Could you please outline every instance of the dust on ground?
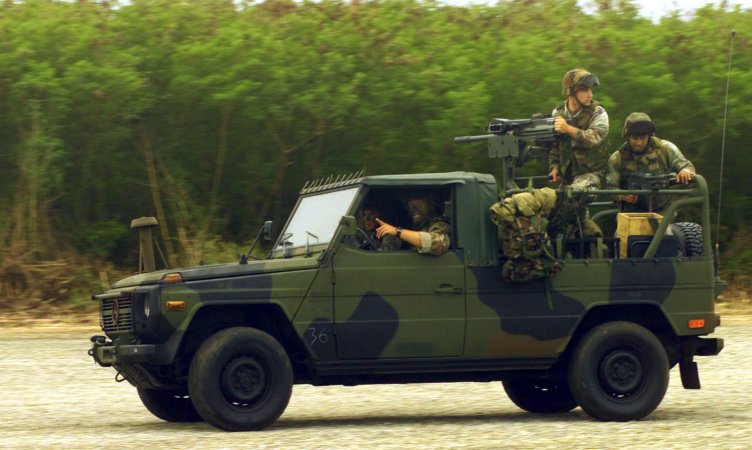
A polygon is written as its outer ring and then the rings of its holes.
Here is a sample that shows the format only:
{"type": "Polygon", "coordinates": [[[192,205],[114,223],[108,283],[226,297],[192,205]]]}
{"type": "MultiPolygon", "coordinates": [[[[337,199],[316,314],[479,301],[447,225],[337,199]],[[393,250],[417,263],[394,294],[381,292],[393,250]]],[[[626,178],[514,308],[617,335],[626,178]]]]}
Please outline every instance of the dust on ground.
{"type": "Polygon", "coordinates": [[[752,315],[752,292],[747,291],[746,289],[734,288],[727,291],[718,296],[716,300],[716,312],[722,315],[742,315],[747,316],[752,315]]]}
{"type": "Polygon", "coordinates": [[[62,310],[55,314],[46,313],[41,318],[28,311],[0,311],[0,335],[5,334],[14,334],[26,332],[84,332],[101,333],[98,310],[86,311],[87,312],[62,310]]]}

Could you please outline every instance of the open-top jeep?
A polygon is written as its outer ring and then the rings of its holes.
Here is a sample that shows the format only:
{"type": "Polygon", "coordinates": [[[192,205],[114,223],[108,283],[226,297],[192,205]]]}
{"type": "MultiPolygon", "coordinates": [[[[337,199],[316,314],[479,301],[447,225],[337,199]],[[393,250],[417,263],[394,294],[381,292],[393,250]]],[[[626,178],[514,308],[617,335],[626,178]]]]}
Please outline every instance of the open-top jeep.
{"type": "MultiPolygon", "coordinates": [[[[670,192],[677,197],[651,236],[641,236],[644,244],[619,255],[618,238],[555,241],[560,270],[556,275],[523,283],[507,283],[499,275],[505,256],[499,253],[499,235],[489,216],[489,206],[500,199],[495,177],[481,173],[456,172],[408,175],[360,176],[308,185],[301,190],[297,204],[265,260],[243,259],[238,263],[156,271],[147,244],[142,252],[143,272],[115,283],[108,292],[93,296],[101,305],[101,324],[106,336],[92,336],[91,356],[102,366],[113,367],[123,379],[135,386],[147,410],[167,421],[203,420],[225,430],[259,430],[275,422],[287,407],[293,384],[346,385],[384,383],[500,381],[514,404],[533,413],[562,413],[579,406],[590,415],[601,420],[627,421],[644,417],[658,406],[667,390],[670,368],[678,363],[684,388],[700,388],[695,355],[717,355],[723,347],[722,339],[705,337],[721,323],[713,302],[723,283],[717,279],[711,247],[708,192],[704,177],[697,175],[692,186],[670,192]],[[421,255],[412,249],[378,251],[351,243],[366,235],[354,217],[370,199],[395,206],[386,212],[395,224],[411,228],[400,203],[403,191],[416,189],[431,191],[440,200],[444,215],[451,226],[451,248],[441,256],[421,255]],[[702,223],[694,227],[672,227],[670,219],[678,208],[697,208],[702,223]],[[661,243],[675,240],[673,247],[661,243]]],[[[602,213],[596,220],[614,220],[614,214],[602,213]]],[[[615,191],[592,191],[588,195],[607,194],[615,191]]],[[[636,191],[649,196],[663,191],[636,191]]],[[[134,225],[155,225],[142,219],[134,225]]]]}
{"type": "MultiPolygon", "coordinates": [[[[590,414],[603,420],[628,420],[645,416],[659,404],[667,388],[669,368],[679,362],[685,387],[699,387],[693,356],[718,354],[723,341],[699,337],[711,333],[720,322],[713,307],[716,287],[706,212],[700,255],[685,255],[697,251],[697,237],[691,234],[682,256],[656,257],[649,247],[640,257],[577,257],[576,250],[560,261],[563,268],[554,278],[510,285],[501,280],[497,233],[488,216],[488,206],[497,200],[497,186],[491,175],[457,172],[453,173],[364,177],[305,189],[275,248],[266,260],[136,274],[115,284],[109,292],[95,296],[101,303],[101,321],[107,337],[95,337],[91,354],[98,363],[113,367],[136,388],[148,409],[163,420],[204,420],[228,430],[258,429],[273,423],[285,409],[293,383],[344,384],[503,380],[507,393],[518,406],[533,412],[563,412],[580,405],[590,414]],[[384,252],[344,245],[344,237],[361,235],[353,215],[368,196],[398,199],[400,190],[417,187],[435,190],[444,200],[444,209],[453,227],[451,250],[437,258],[408,250],[384,252]]],[[[692,190],[706,211],[707,191],[699,175],[692,190]]],[[[662,225],[652,239],[660,239],[666,227],[662,225]]]]}

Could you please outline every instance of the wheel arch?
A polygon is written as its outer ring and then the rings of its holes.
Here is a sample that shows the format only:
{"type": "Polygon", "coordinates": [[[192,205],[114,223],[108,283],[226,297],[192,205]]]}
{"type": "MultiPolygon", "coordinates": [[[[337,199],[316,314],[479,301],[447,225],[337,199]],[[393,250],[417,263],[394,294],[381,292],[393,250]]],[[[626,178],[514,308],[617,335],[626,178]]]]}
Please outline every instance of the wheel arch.
{"type": "Polygon", "coordinates": [[[672,366],[679,360],[679,342],[676,332],[664,312],[656,303],[620,303],[595,306],[588,311],[574,328],[574,332],[565,349],[560,356],[556,366],[559,370],[565,370],[573,352],[584,335],[593,328],[604,323],[618,321],[627,321],[641,325],[653,333],[662,343],[672,366]]]}
{"type": "Polygon", "coordinates": [[[302,378],[307,379],[310,375],[308,368],[304,363],[307,357],[307,353],[301,340],[295,331],[288,317],[279,305],[271,303],[263,304],[208,304],[203,306],[195,312],[184,334],[177,354],[183,357],[186,373],[192,357],[204,341],[219,331],[234,327],[248,327],[260,330],[272,336],[283,346],[291,362],[296,380],[302,378]]]}

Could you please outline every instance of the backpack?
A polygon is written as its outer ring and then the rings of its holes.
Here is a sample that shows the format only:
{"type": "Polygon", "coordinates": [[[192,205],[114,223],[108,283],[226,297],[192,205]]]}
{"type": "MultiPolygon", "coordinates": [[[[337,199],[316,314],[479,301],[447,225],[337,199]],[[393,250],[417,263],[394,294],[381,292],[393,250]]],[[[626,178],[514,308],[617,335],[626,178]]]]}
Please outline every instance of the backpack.
{"type": "Polygon", "coordinates": [[[546,277],[551,278],[560,270],[560,266],[554,257],[550,239],[546,231],[548,224],[545,214],[541,210],[533,211],[525,210],[532,215],[521,215],[514,199],[509,198],[496,203],[490,208],[492,220],[497,226],[502,252],[507,259],[502,267],[502,277],[506,282],[513,283],[525,282],[546,277]]]}

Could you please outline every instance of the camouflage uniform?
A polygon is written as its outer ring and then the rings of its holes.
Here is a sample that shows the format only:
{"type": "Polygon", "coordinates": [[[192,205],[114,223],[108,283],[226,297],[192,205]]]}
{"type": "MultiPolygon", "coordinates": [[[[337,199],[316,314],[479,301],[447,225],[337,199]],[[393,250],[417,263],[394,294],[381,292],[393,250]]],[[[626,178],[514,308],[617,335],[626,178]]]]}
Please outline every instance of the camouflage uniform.
{"type": "MultiPolygon", "coordinates": [[[[552,255],[551,245],[545,230],[547,221],[541,215],[528,217],[518,217],[511,223],[500,230],[504,255],[508,258],[502,266],[502,278],[507,282],[525,282],[545,277],[547,267],[544,261],[547,251],[552,255]]],[[[551,270],[551,277],[555,272],[551,270]]]]}
{"type": "Polygon", "coordinates": [[[576,138],[567,137],[552,148],[549,154],[549,169],[558,168],[563,180],[563,184],[599,188],[601,184],[601,178],[605,169],[607,157],[607,137],[609,130],[609,119],[606,111],[596,100],[589,105],[584,107],[575,113],[570,112],[566,106],[566,102],[555,108],[552,112],[553,117],[561,116],[571,124],[579,129],[576,138]]]}
{"type": "MultiPolygon", "coordinates": [[[[626,142],[615,152],[608,159],[606,183],[608,189],[626,189],[629,177],[632,173],[644,173],[652,175],[657,175],[672,171],[679,172],[685,169],[696,173],[693,165],[672,142],[651,136],[644,151],[638,153],[633,151],[628,141],[626,142]]],[[[622,209],[626,211],[646,211],[650,209],[659,212],[672,200],[669,196],[653,196],[652,204],[648,206],[645,196],[639,196],[637,204],[622,203],[622,209]]],[[[613,200],[621,203],[622,195],[613,195],[613,200]]]]}
{"type": "Polygon", "coordinates": [[[376,239],[374,234],[374,238],[378,244],[377,249],[379,251],[386,251],[399,250],[402,245],[402,240],[394,236],[388,235],[383,236],[381,240],[376,239]]]}
{"type": "Polygon", "coordinates": [[[343,241],[344,245],[356,248],[380,251],[388,251],[399,250],[403,244],[401,239],[391,235],[384,235],[380,240],[377,236],[376,229],[378,225],[374,220],[378,218],[385,218],[383,214],[383,208],[376,204],[372,203],[366,203],[358,213],[358,220],[357,225],[362,234],[360,232],[352,236],[346,236],[343,241]]]}
{"type": "Polygon", "coordinates": [[[435,215],[425,219],[419,227],[419,231],[421,240],[421,244],[417,249],[418,253],[431,254],[436,256],[444,254],[450,248],[450,237],[451,227],[445,218],[439,215],[435,215]]]}

